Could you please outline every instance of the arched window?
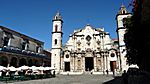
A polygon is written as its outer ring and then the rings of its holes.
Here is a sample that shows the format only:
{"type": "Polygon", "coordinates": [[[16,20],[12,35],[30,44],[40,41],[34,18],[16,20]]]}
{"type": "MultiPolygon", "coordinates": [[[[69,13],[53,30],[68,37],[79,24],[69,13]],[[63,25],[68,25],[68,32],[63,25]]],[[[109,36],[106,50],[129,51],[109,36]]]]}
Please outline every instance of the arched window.
{"type": "Polygon", "coordinates": [[[124,15],[126,13],[124,9],[123,12],[124,15]]]}
{"type": "Polygon", "coordinates": [[[58,30],[58,25],[55,25],[55,32],[59,31],[58,30]]]}
{"type": "Polygon", "coordinates": [[[55,43],[56,46],[57,42],[57,40],[56,38],[54,43],[55,43]]]}

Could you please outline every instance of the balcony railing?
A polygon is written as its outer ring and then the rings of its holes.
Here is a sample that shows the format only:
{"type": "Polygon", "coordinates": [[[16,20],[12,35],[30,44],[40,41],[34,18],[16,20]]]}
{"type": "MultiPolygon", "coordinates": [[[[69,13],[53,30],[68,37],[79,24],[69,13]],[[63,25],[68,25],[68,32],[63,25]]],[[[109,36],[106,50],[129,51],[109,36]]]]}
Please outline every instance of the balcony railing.
{"type": "Polygon", "coordinates": [[[33,52],[25,50],[22,50],[18,48],[8,47],[4,46],[4,47],[0,49],[0,51],[9,52],[19,54],[30,56],[39,58],[50,59],[47,55],[33,52]]]}

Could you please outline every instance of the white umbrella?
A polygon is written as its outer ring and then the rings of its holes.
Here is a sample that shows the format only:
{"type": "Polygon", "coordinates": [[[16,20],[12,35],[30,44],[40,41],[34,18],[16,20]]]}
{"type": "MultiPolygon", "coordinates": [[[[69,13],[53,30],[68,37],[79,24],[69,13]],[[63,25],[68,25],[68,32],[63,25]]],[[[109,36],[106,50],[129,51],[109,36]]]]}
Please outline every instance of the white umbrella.
{"type": "Polygon", "coordinates": [[[54,67],[50,67],[50,70],[54,70],[55,68],[54,67]]]}
{"type": "Polygon", "coordinates": [[[29,68],[34,71],[38,70],[39,69],[35,66],[33,66],[29,68]]]}
{"type": "Polygon", "coordinates": [[[134,64],[133,64],[128,67],[130,68],[138,68],[139,69],[138,65],[134,64]]]}
{"type": "Polygon", "coordinates": [[[39,69],[37,70],[40,70],[40,74],[44,74],[43,69],[44,71],[45,67],[41,66],[37,68],[39,69]]]}
{"type": "Polygon", "coordinates": [[[29,66],[24,66],[26,65],[22,66],[21,65],[20,69],[25,70],[29,69],[29,66]]]}
{"type": "Polygon", "coordinates": [[[38,67],[37,66],[38,70],[44,70],[44,67],[42,66],[38,67]]]}
{"type": "Polygon", "coordinates": [[[44,67],[44,70],[50,70],[50,67],[44,67]]]}
{"type": "Polygon", "coordinates": [[[21,71],[22,69],[20,67],[15,69],[18,71],[21,71]]]}
{"type": "Polygon", "coordinates": [[[10,75],[8,70],[6,73],[6,76],[10,75]]]}
{"type": "Polygon", "coordinates": [[[44,70],[54,70],[56,68],[52,67],[45,67],[44,70]]]}
{"type": "Polygon", "coordinates": [[[16,70],[15,75],[19,75],[18,70],[17,72],[16,70]]]}
{"type": "Polygon", "coordinates": [[[7,67],[7,70],[14,71],[16,71],[16,68],[12,66],[11,67],[7,67]]]}
{"type": "Polygon", "coordinates": [[[3,70],[5,70],[7,68],[3,66],[0,66],[0,71],[3,70]]]}

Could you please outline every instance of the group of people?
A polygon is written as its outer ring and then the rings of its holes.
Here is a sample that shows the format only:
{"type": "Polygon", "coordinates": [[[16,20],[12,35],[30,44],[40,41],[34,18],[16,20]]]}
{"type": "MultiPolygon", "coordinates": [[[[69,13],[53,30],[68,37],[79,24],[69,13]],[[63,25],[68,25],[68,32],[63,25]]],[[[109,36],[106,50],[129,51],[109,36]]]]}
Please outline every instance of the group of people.
{"type": "MultiPolygon", "coordinates": [[[[103,71],[103,76],[106,72],[106,75],[110,75],[109,74],[108,68],[106,71],[103,71]]],[[[117,75],[116,74],[116,70],[111,71],[113,72],[113,76],[117,75]]],[[[93,74],[94,70],[93,68],[91,71],[91,74],[93,74]]]]}

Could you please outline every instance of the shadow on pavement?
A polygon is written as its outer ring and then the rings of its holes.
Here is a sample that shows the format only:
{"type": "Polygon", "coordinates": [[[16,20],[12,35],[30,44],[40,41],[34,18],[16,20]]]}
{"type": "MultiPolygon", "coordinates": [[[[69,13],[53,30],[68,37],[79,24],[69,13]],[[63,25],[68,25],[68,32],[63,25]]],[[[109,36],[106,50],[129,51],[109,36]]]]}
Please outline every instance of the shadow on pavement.
{"type": "Polygon", "coordinates": [[[139,75],[132,75],[122,76],[118,76],[114,78],[115,79],[102,83],[105,84],[150,84],[150,75],[148,74],[143,73],[139,75]]]}
{"type": "Polygon", "coordinates": [[[116,76],[114,79],[103,83],[104,84],[124,84],[122,81],[122,77],[120,76],[116,76]]]}

